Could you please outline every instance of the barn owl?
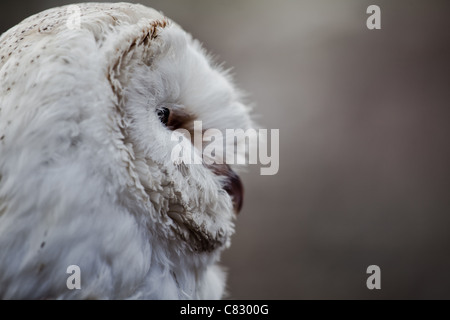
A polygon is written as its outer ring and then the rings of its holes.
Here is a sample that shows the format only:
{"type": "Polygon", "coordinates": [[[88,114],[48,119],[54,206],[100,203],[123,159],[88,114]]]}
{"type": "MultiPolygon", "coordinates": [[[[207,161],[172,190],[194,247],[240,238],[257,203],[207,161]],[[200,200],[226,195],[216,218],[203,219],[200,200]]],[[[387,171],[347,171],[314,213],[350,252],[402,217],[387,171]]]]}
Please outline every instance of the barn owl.
{"type": "Polygon", "coordinates": [[[65,7],[51,9],[30,17],[0,36],[0,299],[221,299],[225,291],[226,276],[219,264],[220,253],[230,245],[230,237],[234,231],[234,220],[242,201],[242,185],[234,165],[192,165],[170,161],[174,142],[171,133],[178,128],[192,130],[194,121],[202,121],[203,129],[250,128],[252,124],[249,110],[227,72],[214,64],[199,43],[175,23],[155,10],[139,5],[126,3],[108,4],[77,4],[80,20],[68,23],[73,13],[65,7]],[[79,266],[80,288],[68,288],[68,266],[79,266]]]}

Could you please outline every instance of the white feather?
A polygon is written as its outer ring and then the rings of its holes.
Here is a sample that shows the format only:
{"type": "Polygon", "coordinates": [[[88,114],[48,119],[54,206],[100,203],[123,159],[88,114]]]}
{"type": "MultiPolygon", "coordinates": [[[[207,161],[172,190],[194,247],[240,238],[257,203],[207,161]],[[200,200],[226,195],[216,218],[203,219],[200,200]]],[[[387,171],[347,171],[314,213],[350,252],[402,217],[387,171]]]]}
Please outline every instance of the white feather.
{"type": "Polygon", "coordinates": [[[122,4],[78,4],[81,11],[81,28],[73,31],[67,28],[68,11],[65,7],[52,9],[31,17],[0,36],[0,297],[5,299],[16,298],[67,298],[218,299],[222,297],[225,285],[225,275],[217,265],[221,251],[229,245],[233,230],[233,211],[231,198],[222,188],[221,179],[203,166],[175,166],[169,157],[173,146],[170,131],[161,124],[155,110],[162,105],[186,109],[210,128],[249,128],[251,122],[238,92],[225,73],[213,66],[198,43],[178,26],[153,10],[141,5],[122,4]],[[80,265],[82,280],[82,290],[69,290],[66,286],[68,265],[80,265]],[[198,227],[199,234],[211,236],[213,241],[205,249],[192,230],[198,227]]]}

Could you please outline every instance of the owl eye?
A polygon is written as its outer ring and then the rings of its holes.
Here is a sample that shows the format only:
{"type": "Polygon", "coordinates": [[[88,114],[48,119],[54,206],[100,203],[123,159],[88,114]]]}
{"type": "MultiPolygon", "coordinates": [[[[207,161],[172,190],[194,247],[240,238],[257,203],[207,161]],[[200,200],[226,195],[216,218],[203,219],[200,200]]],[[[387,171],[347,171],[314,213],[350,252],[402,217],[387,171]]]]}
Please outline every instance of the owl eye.
{"type": "Polygon", "coordinates": [[[167,126],[170,114],[170,110],[168,108],[164,107],[161,108],[157,110],[157,114],[162,124],[165,124],[163,125],[167,126]]]}

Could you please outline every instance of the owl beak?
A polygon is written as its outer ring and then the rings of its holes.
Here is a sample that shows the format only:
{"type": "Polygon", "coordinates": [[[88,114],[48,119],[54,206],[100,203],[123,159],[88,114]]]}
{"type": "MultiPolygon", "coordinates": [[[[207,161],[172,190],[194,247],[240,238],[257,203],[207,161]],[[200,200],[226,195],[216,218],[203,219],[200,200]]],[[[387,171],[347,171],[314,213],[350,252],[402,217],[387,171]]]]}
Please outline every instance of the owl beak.
{"type": "Polygon", "coordinates": [[[232,169],[228,167],[229,169],[227,177],[229,179],[224,187],[224,190],[229,194],[233,201],[234,209],[235,213],[238,214],[241,210],[243,205],[244,189],[242,182],[240,178],[232,169]]]}
{"type": "Polygon", "coordinates": [[[241,210],[243,205],[244,189],[242,182],[240,178],[228,165],[224,164],[216,164],[207,166],[217,175],[220,176],[224,176],[226,179],[223,189],[229,194],[232,199],[234,208],[235,214],[239,214],[241,210]]]}

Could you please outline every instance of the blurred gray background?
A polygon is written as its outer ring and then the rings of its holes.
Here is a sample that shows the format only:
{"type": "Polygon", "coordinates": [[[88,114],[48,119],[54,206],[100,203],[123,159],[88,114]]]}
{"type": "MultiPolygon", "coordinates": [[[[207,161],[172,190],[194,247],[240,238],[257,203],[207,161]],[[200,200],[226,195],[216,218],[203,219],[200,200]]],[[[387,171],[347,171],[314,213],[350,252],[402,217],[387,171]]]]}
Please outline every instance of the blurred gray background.
{"type": "MultiPolygon", "coordinates": [[[[170,1],[142,0],[138,2],[162,11],[203,42],[206,48],[235,70],[237,84],[248,93],[262,128],[280,129],[280,172],[274,176],[259,176],[259,167],[253,165],[243,177],[246,188],[245,206],[237,221],[237,231],[231,247],[223,256],[223,263],[229,270],[229,297],[236,299],[407,299],[450,298],[450,157],[449,146],[450,122],[450,2],[446,1],[284,0],[279,1],[257,0],[184,0],[170,1]],[[366,268],[371,264],[380,265],[382,273],[382,290],[370,292],[366,287],[366,268]],[[382,12],[382,30],[369,31],[366,27],[366,8],[371,4],[380,5],[382,12]]],[[[2,1],[0,5],[0,34],[28,16],[48,8],[74,2],[68,1],[2,1]]]]}

